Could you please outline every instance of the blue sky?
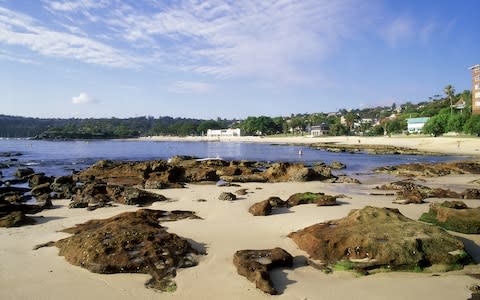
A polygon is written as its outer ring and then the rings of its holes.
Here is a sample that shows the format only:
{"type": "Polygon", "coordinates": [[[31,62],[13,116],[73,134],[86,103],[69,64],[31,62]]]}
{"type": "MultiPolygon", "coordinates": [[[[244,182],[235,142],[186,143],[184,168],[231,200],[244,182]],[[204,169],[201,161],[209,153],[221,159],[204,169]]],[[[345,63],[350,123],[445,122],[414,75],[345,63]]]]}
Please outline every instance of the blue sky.
{"type": "Polygon", "coordinates": [[[479,19],[480,0],[418,0],[414,1],[338,0],[185,1],[151,0],[42,0],[34,1],[0,0],[0,114],[40,117],[105,117],[164,116],[206,118],[239,118],[262,115],[276,116],[310,112],[330,112],[343,108],[350,109],[428,100],[429,95],[441,94],[446,84],[452,84],[458,92],[470,88],[469,66],[480,63],[479,19]]]}

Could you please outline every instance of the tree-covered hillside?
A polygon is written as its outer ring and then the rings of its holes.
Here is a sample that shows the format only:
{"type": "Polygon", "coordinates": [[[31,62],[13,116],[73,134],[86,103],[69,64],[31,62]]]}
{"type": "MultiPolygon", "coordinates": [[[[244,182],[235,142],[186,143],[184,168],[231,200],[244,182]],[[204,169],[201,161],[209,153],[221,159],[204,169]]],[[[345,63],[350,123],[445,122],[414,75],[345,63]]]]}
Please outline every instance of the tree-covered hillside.
{"type": "Polygon", "coordinates": [[[424,128],[424,132],[436,136],[451,131],[480,135],[480,116],[471,116],[471,94],[468,90],[456,94],[454,88],[450,85],[444,89],[445,96],[436,95],[425,101],[415,104],[408,102],[399,105],[395,103],[391,105],[349,110],[344,109],[330,113],[318,112],[275,117],[263,116],[251,116],[241,121],[224,119],[208,120],[185,118],[159,117],[140,117],[123,119],[113,118],[91,119],[46,119],[17,117],[0,115],[0,137],[35,137],[43,139],[97,139],[126,138],[155,135],[196,136],[206,135],[208,129],[233,128],[241,128],[243,135],[266,135],[285,134],[298,135],[307,134],[312,126],[323,124],[329,128],[328,135],[379,135],[404,133],[407,129],[407,119],[418,117],[431,117],[424,128]]]}

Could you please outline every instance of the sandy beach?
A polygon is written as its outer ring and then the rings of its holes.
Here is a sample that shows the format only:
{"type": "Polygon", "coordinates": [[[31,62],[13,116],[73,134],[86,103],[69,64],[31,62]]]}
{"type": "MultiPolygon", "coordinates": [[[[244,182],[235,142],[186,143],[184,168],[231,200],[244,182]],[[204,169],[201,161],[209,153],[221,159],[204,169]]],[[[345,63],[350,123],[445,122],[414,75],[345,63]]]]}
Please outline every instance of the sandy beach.
{"type": "Polygon", "coordinates": [[[405,136],[368,137],[355,136],[321,137],[300,136],[296,137],[265,137],[251,136],[229,137],[195,137],[191,136],[185,137],[155,136],[139,138],[140,140],[151,141],[190,141],[194,142],[199,141],[234,142],[260,143],[279,144],[290,144],[307,145],[317,143],[332,143],[352,145],[355,144],[378,145],[387,145],[399,147],[405,147],[417,149],[423,151],[457,155],[476,156],[480,156],[480,138],[476,137],[445,136],[439,137],[415,136],[405,136]]]}
{"type": "MultiPolygon", "coordinates": [[[[119,274],[109,275],[95,274],[76,266],[71,265],[58,255],[58,249],[54,247],[31,250],[35,245],[69,236],[57,231],[91,219],[108,218],[121,212],[137,210],[137,207],[119,205],[90,212],[83,209],[68,209],[68,200],[55,201],[56,209],[43,211],[35,217],[37,224],[18,228],[1,228],[0,233],[0,299],[222,299],[450,299],[469,299],[470,293],[466,286],[479,283],[479,279],[467,274],[480,274],[480,236],[452,233],[463,239],[468,250],[477,262],[463,270],[437,274],[404,272],[394,272],[358,277],[352,272],[336,271],[332,274],[327,274],[305,264],[306,253],[300,250],[287,235],[291,232],[319,222],[344,217],[350,210],[368,205],[382,207],[395,207],[408,217],[416,219],[428,209],[428,204],[404,205],[391,204],[395,196],[369,196],[368,192],[379,183],[388,182],[391,178],[378,175],[364,180],[365,184],[336,184],[317,182],[293,183],[255,183],[241,184],[249,193],[232,202],[218,200],[218,195],[224,191],[234,192],[240,187],[218,187],[214,185],[189,185],[184,189],[154,190],[168,197],[169,201],[154,203],[150,208],[166,210],[181,209],[194,211],[204,220],[182,220],[165,224],[169,231],[192,240],[197,247],[205,249],[208,254],[202,257],[198,266],[179,270],[175,279],[179,289],[173,293],[160,293],[144,287],[144,283],[150,276],[142,274],[119,274]],[[237,274],[232,262],[233,253],[241,249],[259,249],[282,247],[295,257],[295,268],[272,271],[273,283],[282,295],[276,296],[266,295],[245,278],[237,274]],[[283,210],[271,216],[255,217],[248,213],[249,205],[275,195],[285,199],[294,193],[306,191],[334,194],[344,193],[349,197],[340,199],[341,205],[329,207],[318,207],[314,205],[302,205],[283,210]],[[207,202],[197,202],[204,198],[207,202]]],[[[428,179],[428,184],[433,187],[446,186],[459,190],[475,185],[467,183],[479,177],[470,175],[459,175],[428,179]]],[[[480,206],[479,200],[465,200],[468,205],[474,207],[480,206]]],[[[429,199],[429,201],[442,201],[442,199],[429,199]]]]}

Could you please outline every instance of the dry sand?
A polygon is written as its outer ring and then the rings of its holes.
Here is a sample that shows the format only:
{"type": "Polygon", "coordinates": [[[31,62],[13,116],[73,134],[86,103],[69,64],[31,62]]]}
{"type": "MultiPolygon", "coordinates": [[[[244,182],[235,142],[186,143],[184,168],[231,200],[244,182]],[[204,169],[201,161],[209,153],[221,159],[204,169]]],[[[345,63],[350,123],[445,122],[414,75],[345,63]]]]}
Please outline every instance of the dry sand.
{"type": "Polygon", "coordinates": [[[413,148],[424,151],[435,152],[447,154],[475,156],[480,156],[480,138],[476,137],[469,137],[449,136],[437,137],[417,136],[415,135],[407,136],[380,137],[360,137],[354,136],[324,137],[312,137],[308,136],[290,137],[256,137],[252,136],[230,137],[177,137],[157,136],[140,138],[141,140],[154,141],[208,141],[231,142],[266,143],[275,144],[301,144],[324,143],[355,144],[388,145],[413,148]]]}
{"type": "MultiPolygon", "coordinates": [[[[0,299],[276,299],[460,299],[465,300],[471,296],[467,286],[480,282],[466,273],[480,274],[480,265],[468,266],[466,270],[439,274],[438,275],[402,272],[383,273],[369,276],[357,277],[351,272],[337,272],[326,274],[309,266],[303,265],[305,253],[297,248],[293,241],[287,237],[288,233],[322,221],[343,217],[352,209],[370,205],[382,207],[395,207],[408,217],[416,219],[428,208],[428,204],[402,206],[392,204],[393,196],[368,196],[370,189],[387,178],[377,177],[369,180],[369,184],[330,184],[318,182],[261,184],[257,183],[241,184],[251,192],[232,202],[217,200],[218,195],[223,191],[236,191],[239,187],[219,187],[211,185],[190,185],[185,189],[172,189],[156,191],[168,197],[171,201],[155,203],[152,208],[165,210],[182,209],[195,211],[204,220],[183,220],[164,224],[170,231],[195,241],[197,247],[204,247],[208,253],[196,267],[180,270],[175,279],[179,288],[173,293],[161,293],[144,288],[143,284],[150,276],[141,274],[121,274],[109,275],[95,274],[79,267],[71,265],[58,255],[58,249],[54,247],[33,251],[32,247],[37,244],[66,237],[68,235],[57,231],[94,218],[106,218],[124,211],[131,211],[138,208],[121,205],[89,212],[83,209],[68,209],[68,200],[56,201],[57,209],[40,212],[43,217],[37,217],[38,224],[17,228],[0,229],[0,299]],[[296,268],[272,271],[275,286],[283,294],[276,296],[266,295],[245,278],[237,274],[232,262],[235,250],[271,248],[279,246],[296,256],[296,268]],[[340,199],[343,205],[331,207],[317,207],[313,205],[301,205],[267,217],[254,217],[247,212],[251,204],[275,195],[285,199],[293,193],[306,191],[347,194],[350,198],[340,199]],[[204,198],[207,202],[197,202],[204,198]]],[[[477,176],[451,176],[428,180],[434,186],[450,185],[460,191],[477,176]]],[[[468,251],[480,262],[480,235],[458,235],[464,239],[468,251]]],[[[468,200],[467,204],[474,207],[480,206],[480,200],[468,200]]]]}

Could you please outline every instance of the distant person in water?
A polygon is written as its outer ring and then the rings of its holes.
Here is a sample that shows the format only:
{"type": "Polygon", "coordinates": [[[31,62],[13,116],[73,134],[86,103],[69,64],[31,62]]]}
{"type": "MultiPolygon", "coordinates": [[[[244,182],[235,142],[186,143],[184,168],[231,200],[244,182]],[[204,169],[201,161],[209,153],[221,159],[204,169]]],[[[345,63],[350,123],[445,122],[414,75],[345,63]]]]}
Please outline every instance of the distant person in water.
{"type": "Polygon", "coordinates": [[[304,155],[303,154],[303,153],[302,149],[299,149],[298,154],[300,156],[304,155]]]}

